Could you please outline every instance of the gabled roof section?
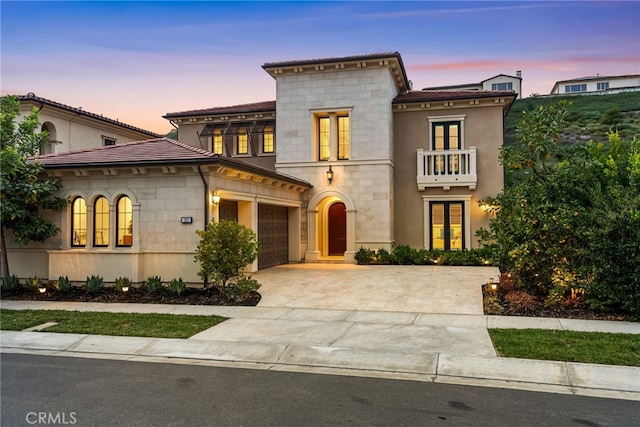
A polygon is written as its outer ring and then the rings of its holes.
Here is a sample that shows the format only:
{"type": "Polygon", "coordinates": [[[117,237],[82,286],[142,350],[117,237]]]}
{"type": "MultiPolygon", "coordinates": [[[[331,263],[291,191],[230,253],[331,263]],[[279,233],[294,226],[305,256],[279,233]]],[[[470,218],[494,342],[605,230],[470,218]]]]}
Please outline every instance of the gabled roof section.
{"type": "Polygon", "coordinates": [[[159,134],[146,130],[112,119],[93,113],[86,111],[81,108],[73,107],[41,97],[36,96],[33,92],[26,95],[15,96],[19,102],[32,102],[38,104],[41,106],[47,106],[65,111],[71,113],[83,116],[113,125],[151,137],[158,138],[164,136],[159,134]]]}
{"type": "Polygon", "coordinates": [[[400,93],[410,90],[410,83],[407,77],[401,56],[398,52],[387,52],[385,53],[377,53],[349,56],[285,61],[265,63],[262,68],[274,78],[281,74],[288,73],[298,73],[308,71],[316,71],[316,72],[345,69],[351,69],[360,68],[368,66],[383,66],[389,68],[394,78],[397,88],[400,93]]]}
{"type": "Polygon", "coordinates": [[[260,113],[263,112],[276,111],[276,100],[272,101],[264,101],[260,102],[236,105],[231,106],[215,107],[204,109],[190,110],[181,112],[167,113],[162,117],[169,120],[176,118],[210,116],[230,114],[260,113]]]}
{"type": "Polygon", "coordinates": [[[499,74],[486,79],[485,79],[480,82],[481,84],[487,81],[500,77],[506,77],[519,80],[522,81],[522,77],[515,76],[504,74],[499,74]]]}
{"type": "Polygon", "coordinates": [[[90,169],[139,167],[197,165],[217,165],[286,182],[300,187],[311,188],[311,184],[305,181],[267,169],[252,165],[236,159],[220,155],[167,138],[158,138],[117,145],[38,156],[33,159],[39,162],[46,170],[65,169],[90,169]]]}

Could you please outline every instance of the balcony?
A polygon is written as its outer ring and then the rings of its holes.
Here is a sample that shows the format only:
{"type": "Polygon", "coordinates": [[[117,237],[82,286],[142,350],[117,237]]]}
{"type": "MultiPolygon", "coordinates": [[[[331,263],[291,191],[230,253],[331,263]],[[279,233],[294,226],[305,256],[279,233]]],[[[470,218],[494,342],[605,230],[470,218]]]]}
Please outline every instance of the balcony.
{"type": "Polygon", "coordinates": [[[474,190],[477,184],[476,161],[476,147],[471,147],[466,150],[443,150],[435,151],[420,149],[417,150],[417,183],[419,191],[423,191],[427,188],[441,187],[445,190],[449,190],[452,186],[468,186],[470,190],[474,190]]]}

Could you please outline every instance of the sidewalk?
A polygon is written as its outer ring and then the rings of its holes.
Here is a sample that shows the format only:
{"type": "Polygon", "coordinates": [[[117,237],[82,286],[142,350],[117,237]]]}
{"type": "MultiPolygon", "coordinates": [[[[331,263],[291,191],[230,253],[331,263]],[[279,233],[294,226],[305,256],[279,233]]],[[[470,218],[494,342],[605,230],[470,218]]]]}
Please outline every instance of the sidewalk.
{"type": "Polygon", "coordinates": [[[0,335],[1,352],[20,352],[63,356],[109,358],[137,361],[205,364],[219,366],[377,377],[507,388],[634,400],[640,401],[640,368],[497,357],[488,335],[487,328],[531,328],[640,334],[640,323],[452,314],[434,314],[399,312],[338,310],[274,307],[238,307],[7,301],[2,301],[2,309],[53,309],[87,311],[157,313],[226,316],[229,320],[187,339],[167,339],[2,331],[0,335]]]}

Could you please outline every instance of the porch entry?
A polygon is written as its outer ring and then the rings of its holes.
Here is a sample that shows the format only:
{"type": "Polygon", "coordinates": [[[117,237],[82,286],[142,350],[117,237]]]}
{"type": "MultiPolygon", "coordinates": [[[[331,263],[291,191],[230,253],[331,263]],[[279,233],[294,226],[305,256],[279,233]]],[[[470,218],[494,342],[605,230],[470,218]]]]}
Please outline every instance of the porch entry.
{"type": "Polygon", "coordinates": [[[346,250],[346,234],[347,230],[346,223],[346,207],[344,203],[340,202],[336,202],[331,205],[328,210],[328,256],[342,256],[346,250]]]}

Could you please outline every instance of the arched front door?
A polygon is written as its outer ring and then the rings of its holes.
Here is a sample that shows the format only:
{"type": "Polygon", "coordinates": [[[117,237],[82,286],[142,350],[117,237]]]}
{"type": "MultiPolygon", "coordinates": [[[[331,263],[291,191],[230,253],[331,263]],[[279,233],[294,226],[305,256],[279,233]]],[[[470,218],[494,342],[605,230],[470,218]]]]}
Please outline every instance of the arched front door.
{"type": "Polygon", "coordinates": [[[343,256],[346,250],[346,209],[345,204],[341,202],[337,202],[330,206],[328,212],[328,255],[333,256],[343,256]]]}

